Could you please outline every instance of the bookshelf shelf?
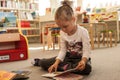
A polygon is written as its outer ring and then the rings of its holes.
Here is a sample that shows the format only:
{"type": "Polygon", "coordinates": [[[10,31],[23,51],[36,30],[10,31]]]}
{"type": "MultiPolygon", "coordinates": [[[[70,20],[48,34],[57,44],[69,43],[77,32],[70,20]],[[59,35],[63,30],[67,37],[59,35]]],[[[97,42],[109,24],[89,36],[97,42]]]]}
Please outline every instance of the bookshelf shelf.
{"type": "Polygon", "coordinates": [[[18,9],[14,8],[7,8],[5,7],[3,8],[4,7],[0,8],[0,10],[11,10],[9,11],[13,10],[17,10],[18,12],[18,9]]]}
{"type": "Polygon", "coordinates": [[[26,35],[26,37],[39,37],[41,35],[26,35]]]}
{"type": "Polygon", "coordinates": [[[35,9],[19,9],[19,11],[35,11],[35,9]]]}

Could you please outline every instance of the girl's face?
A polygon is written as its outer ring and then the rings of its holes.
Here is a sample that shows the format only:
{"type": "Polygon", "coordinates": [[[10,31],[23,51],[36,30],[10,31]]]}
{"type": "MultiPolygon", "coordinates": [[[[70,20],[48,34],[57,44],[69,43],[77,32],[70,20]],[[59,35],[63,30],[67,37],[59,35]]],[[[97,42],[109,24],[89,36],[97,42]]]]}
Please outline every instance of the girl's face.
{"type": "Polygon", "coordinates": [[[74,33],[74,31],[76,27],[75,23],[75,19],[73,19],[68,21],[62,20],[56,20],[57,25],[61,28],[61,30],[69,35],[75,34],[74,33]]]}

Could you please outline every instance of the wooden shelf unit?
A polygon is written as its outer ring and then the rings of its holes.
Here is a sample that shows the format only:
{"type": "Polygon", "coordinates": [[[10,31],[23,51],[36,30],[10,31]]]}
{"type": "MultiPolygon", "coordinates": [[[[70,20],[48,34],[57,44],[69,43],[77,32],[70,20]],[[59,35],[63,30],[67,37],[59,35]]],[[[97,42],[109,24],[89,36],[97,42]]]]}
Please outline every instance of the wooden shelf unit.
{"type": "Polygon", "coordinates": [[[28,42],[31,42],[31,40],[29,38],[31,37],[33,39],[37,37],[39,40],[32,40],[32,42],[37,42],[40,41],[40,29],[39,22],[40,24],[39,16],[37,12],[38,12],[38,7],[39,7],[37,2],[34,1],[36,0],[0,0],[0,12],[14,12],[15,15],[17,19],[16,23],[17,21],[17,26],[19,30],[19,32],[26,36],[28,40],[28,42]],[[29,23],[30,26],[26,28],[26,26],[21,27],[23,26],[21,26],[21,21],[25,21],[29,23]],[[27,34],[27,33],[25,34],[21,32],[25,31],[26,29],[26,33],[27,32],[31,30],[31,32],[35,32],[36,32],[36,34],[34,33],[32,36],[32,33],[31,34],[27,34]]]}

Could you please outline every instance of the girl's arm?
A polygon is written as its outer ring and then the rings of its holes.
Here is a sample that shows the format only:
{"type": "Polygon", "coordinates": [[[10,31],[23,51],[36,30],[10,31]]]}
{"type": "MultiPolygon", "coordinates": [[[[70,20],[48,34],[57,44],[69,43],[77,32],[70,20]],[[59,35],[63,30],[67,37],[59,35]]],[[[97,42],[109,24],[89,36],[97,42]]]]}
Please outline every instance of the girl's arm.
{"type": "Polygon", "coordinates": [[[60,50],[58,55],[56,59],[61,59],[59,60],[63,61],[66,55],[66,42],[64,38],[63,39],[64,33],[62,32],[60,32],[60,50]]]}
{"type": "Polygon", "coordinates": [[[88,32],[85,28],[82,32],[82,37],[83,49],[83,54],[82,58],[86,63],[86,59],[84,58],[87,58],[87,60],[90,56],[91,51],[90,40],[88,32]]]}

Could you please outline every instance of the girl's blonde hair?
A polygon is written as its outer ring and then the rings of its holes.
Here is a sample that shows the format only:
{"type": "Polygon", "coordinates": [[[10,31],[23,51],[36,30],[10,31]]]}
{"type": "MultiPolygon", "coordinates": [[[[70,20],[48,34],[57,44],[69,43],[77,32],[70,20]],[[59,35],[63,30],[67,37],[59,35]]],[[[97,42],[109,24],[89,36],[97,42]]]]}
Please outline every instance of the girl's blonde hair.
{"type": "Polygon", "coordinates": [[[67,21],[71,20],[74,14],[74,12],[71,6],[71,5],[70,1],[63,1],[62,4],[63,5],[59,7],[56,11],[55,16],[55,20],[63,20],[67,21]]]}

